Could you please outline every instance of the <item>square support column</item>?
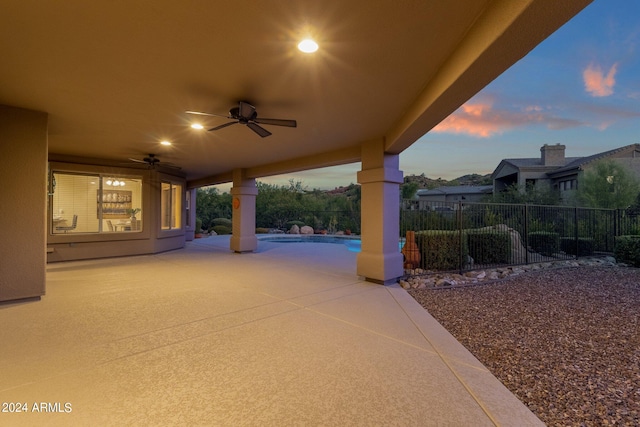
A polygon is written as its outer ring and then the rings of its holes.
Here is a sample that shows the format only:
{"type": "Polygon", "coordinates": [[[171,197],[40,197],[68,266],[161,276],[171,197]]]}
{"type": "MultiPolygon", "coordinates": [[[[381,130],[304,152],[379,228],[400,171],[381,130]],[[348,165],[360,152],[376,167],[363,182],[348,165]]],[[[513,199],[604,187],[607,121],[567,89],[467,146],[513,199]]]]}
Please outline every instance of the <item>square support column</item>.
{"type": "Polygon", "coordinates": [[[403,181],[403,175],[399,168],[399,156],[384,153],[382,144],[376,144],[370,147],[363,147],[362,170],[358,174],[358,181],[361,185],[361,212],[362,248],[357,258],[357,273],[368,281],[383,284],[393,283],[404,273],[403,266],[403,257],[399,249],[399,221],[400,185],[403,181]]]}
{"type": "Polygon", "coordinates": [[[186,206],[187,224],[185,230],[185,240],[190,241],[194,240],[194,236],[196,232],[200,232],[200,230],[196,230],[196,201],[197,189],[186,189],[186,206]]]}
{"type": "Polygon", "coordinates": [[[238,253],[255,251],[257,248],[257,238],[255,232],[256,197],[258,193],[255,180],[246,178],[243,170],[237,170],[233,172],[233,187],[231,188],[232,202],[232,235],[230,243],[231,250],[238,253]]]}
{"type": "Polygon", "coordinates": [[[3,203],[0,212],[0,301],[8,301],[40,297],[45,294],[46,266],[46,241],[47,196],[48,114],[14,107],[0,105],[0,177],[2,184],[0,191],[0,199],[3,203]]]}

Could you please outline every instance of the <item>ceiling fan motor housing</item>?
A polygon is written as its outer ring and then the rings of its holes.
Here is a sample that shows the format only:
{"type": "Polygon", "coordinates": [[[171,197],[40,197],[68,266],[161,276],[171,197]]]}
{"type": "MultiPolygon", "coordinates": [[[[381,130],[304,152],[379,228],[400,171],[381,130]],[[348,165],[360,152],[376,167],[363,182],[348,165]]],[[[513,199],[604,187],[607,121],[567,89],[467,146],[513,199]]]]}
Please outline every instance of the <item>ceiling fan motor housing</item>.
{"type": "Polygon", "coordinates": [[[257,112],[254,110],[251,111],[251,115],[247,117],[241,115],[240,112],[240,108],[238,107],[233,107],[229,112],[230,116],[234,119],[240,120],[239,121],[243,124],[247,124],[248,122],[257,118],[257,112]]]}
{"type": "Polygon", "coordinates": [[[159,159],[155,158],[155,156],[153,155],[149,155],[149,156],[144,158],[143,160],[148,163],[148,164],[153,165],[159,162],[159,159]]]}

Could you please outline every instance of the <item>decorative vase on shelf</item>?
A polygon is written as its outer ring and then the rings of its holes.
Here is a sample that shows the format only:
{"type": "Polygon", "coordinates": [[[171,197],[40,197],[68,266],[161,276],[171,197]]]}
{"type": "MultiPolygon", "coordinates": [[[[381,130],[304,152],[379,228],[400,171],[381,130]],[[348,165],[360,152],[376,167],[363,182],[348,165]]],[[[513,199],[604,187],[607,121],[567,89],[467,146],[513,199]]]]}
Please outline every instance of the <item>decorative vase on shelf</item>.
{"type": "Polygon", "coordinates": [[[421,258],[419,249],[415,240],[415,231],[407,231],[405,243],[402,249],[402,253],[404,256],[404,269],[413,269],[417,268],[420,264],[420,260],[421,258]]]}

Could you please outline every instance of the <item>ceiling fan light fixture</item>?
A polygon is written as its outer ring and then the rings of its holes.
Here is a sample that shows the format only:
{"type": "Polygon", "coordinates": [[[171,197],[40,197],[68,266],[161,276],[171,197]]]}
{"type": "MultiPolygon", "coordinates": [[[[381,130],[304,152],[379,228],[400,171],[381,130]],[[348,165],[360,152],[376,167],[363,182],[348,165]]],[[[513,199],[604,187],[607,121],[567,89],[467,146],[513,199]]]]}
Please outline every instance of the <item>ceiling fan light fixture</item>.
{"type": "Polygon", "coordinates": [[[164,140],[160,142],[160,144],[166,146],[170,146],[172,145],[170,141],[166,140],[164,140]]]}
{"type": "Polygon", "coordinates": [[[299,50],[305,53],[313,53],[317,51],[319,47],[317,43],[313,40],[314,39],[306,38],[299,42],[297,46],[299,50]]]}
{"type": "Polygon", "coordinates": [[[198,130],[200,130],[204,129],[204,126],[198,123],[193,123],[192,125],[191,123],[191,128],[198,130]]]}

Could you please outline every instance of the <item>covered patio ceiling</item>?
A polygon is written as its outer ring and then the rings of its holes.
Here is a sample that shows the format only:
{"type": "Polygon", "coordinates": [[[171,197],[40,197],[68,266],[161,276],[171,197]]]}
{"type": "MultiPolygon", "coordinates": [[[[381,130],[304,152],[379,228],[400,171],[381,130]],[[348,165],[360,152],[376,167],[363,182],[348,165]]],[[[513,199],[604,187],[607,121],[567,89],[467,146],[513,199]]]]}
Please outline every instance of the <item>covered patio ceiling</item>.
{"type": "MultiPolygon", "coordinates": [[[[161,160],[181,166],[192,186],[230,181],[233,169],[244,168],[249,178],[360,161],[360,147],[372,141],[383,141],[386,153],[400,153],[586,6],[592,0],[446,0],[384,1],[346,0],[311,2],[307,0],[239,1],[69,1],[5,0],[0,7],[0,103],[49,113],[49,152],[56,155],[98,158],[122,163],[154,152],[161,160]],[[297,128],[266,126],[274,135],[262,139],[245,126],[235,125],[213,132],[191,130],[189,126],[196,116],[185,115],[185,109],[225,114],[241,100],[254,104],[260,117],[297,119],[297,128]],[[308,35],[316,39],[321,48],[313,55],[297,51],[297,42],[308,35]],[[171,146],[159,145],[163,139],[172,142],[171,146]]],[[[224,118],[208,117],[202,123],[206,128],[225,123],[224,118]]]]}

